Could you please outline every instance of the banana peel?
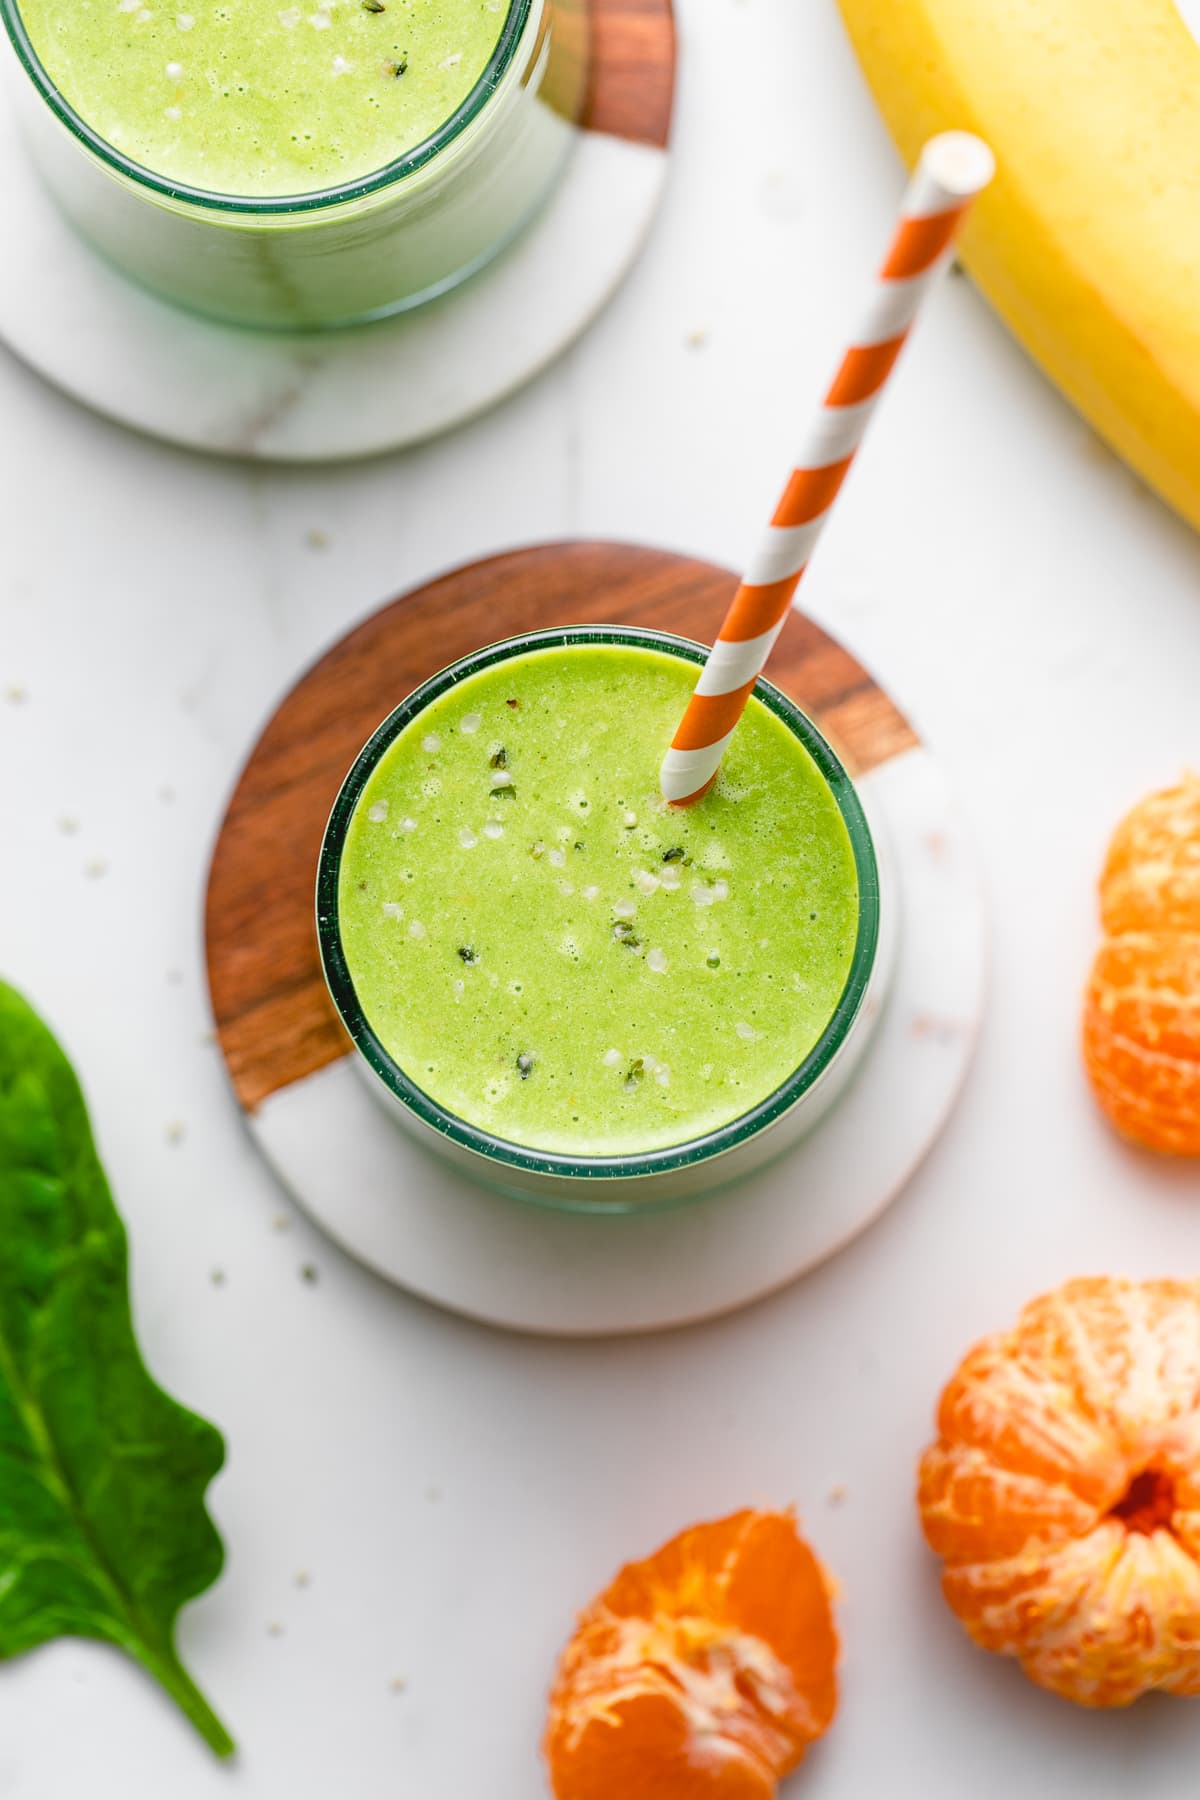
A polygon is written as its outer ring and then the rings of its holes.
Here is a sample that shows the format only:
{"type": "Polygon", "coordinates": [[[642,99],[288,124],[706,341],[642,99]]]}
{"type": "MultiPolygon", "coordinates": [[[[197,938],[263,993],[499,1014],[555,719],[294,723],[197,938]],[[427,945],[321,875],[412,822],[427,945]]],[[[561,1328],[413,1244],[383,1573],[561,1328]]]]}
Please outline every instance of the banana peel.
{"type": "Polygon", "coordinates": [[[977,204],[961,239],[960,255],[971,275],[1031,355],[1104,440],[1194,526],[1200,527],[1200,49],[1171,0],[838,0],[851,39],[891,134],[910,165],[927,136],[952,127],[976,131],[997,153],[998,178],[977,204]]]}

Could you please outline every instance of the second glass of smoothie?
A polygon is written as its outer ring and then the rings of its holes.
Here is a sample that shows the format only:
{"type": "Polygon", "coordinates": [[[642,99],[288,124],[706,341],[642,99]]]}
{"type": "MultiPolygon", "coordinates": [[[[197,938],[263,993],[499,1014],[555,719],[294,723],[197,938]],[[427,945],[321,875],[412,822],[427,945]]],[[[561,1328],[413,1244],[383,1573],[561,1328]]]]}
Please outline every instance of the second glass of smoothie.
{"type": "Polygon", "coordinates": [[[507,640],[453,666],[416,691],[374,734],[343,785],[326,833],[318,880],[318,931],[330,990],[373,1088],[406,1128],[479,1179],[522,1197],[575,1208],[631,1209],[690,1197],[727,1183],[783,1151],[831,1105],[864,1049],[879,1000],[879,882],[872,837],[850,777],[812,723],[772,685],[761,680],[729,748],[717,788],[687,811],[668,808],[658,793],[657,766],[695,682],[702,647],[652,632],[592,626],[507,640]]]}
{"type": "Polygon", "coordinates": [[[572,146],[588,73],[587,0],[171,0],[0,0],[0,13],[28,77],[19,87],[27,139],[46,186],[79,231],[123,270],[172,300],[228,320],[278,328],[308,328],[371,318],[419,303],[463,280],[507,243],[546,198],[572,146]]]}

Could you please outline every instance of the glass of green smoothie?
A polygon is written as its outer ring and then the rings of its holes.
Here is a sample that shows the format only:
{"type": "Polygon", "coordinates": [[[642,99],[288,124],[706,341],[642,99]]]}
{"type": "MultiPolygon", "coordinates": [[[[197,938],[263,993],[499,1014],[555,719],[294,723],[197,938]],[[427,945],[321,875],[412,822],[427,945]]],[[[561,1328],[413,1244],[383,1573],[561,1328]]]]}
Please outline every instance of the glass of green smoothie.
{"type": "Polygon", "coordinates": [[[444,292],[487,262],[520,230],[551,191],[573,144],[588,75],[588,0],[188,0],[0,0],[0,12],[27,77],[17,83],[25,133],[44,184],[75,227],[119,268],[172,301],[228,321],[279,329],[308,329],[384,316],[444,292]]]}
{"type": "Polygon", "coordinates": [[[660,799],[658,767],[707,653],[699,644],[649,630],[592,625],[519,636],[479,651],[423,683],[376,730],[343,782],[325,834],[317,880],[317,929],[328,986],[370,1084],[404,1129],[484,1183],[521,1198],[575,1210],[631,1211],[690,1198],[727,1184],[778,1155],[815,1124],[842,1089],[866,1046],[882,997],[879,866],[863,808],[845,768],[811,721],[773,685],[761,678],[727,750],[718,784],[700,804],[678,811],[660,799]]]}

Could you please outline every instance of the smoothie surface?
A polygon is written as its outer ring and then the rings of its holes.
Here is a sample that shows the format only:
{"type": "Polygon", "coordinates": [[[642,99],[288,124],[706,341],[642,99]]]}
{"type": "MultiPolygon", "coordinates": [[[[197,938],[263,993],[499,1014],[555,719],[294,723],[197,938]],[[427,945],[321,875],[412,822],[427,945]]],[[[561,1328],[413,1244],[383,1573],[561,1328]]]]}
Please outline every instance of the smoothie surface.
{"type": "Polygon", "coordinates": [[[659,798],[657,768],[697,677],[696,665],[657,651],[623,646],[572,646],[524,653],[468,678],[430,704],[394,741],[371,774],[347,829],[337,901],[346,963],[366,1020],[411,1080],[450,1112],[507,1141],[568,1154],[608,1155],[680,1144],[738,1118],[776,1090],[816,1045],[844,992],[859,922],[857,877],[849,835],[829,786],[803,745],[764,704],[753,698],[729,748],[718,786],[696,807],[673,812],[659,798]]]}
{"type": "Polygon", "coordinates": [[[22,0],[20,11],[32,43],[51,79],[82,118],[126,157],[165,178],[226,196],[260,197],[307,193],[368,176],[433,135],[466,98],[485,70],[503,29],[509,0],[262,0],[22,0]]]}

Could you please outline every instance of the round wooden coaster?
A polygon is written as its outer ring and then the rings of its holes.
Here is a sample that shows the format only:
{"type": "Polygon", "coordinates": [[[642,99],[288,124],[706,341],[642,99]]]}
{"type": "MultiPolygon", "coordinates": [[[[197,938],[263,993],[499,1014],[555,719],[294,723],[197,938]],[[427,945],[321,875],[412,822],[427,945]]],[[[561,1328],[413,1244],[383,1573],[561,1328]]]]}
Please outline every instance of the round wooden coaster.
{"type": "Polygon", "coordinates": [[[965,1070],[982,1000],[984,930],[976,871],[939,770],[887,693],[841,645],[799,612],[791,616],[772,656],[770,677],[817,719],[854,770],[893,875],[902,918],[893,996],[863,1070],[837,1109],[797,1151],[732,1194],[644,1219],[556,1215],[485,1192],[419,1150],[370,1097],[325,990],[315,938],[313,890],[321,835],[340,782],[369,733],[408,692],[443,666],[488,641],[552,624],[635,623],[709,641],[715,634],[736,583],[732,574],[706,563],[632,545],[570,542],[519,551],[460,569],[382,608],[328,651],[283,700],[251,752],[220,830],[210,871],[206,920],[208,972],[218,1040],[239,1102],[261,1147],[301,1203],[346,1247],[394,1280],[438,1302],[502,1325],[557,1332],[632,1331],[714,1314],[770,1291],[830,1253],[884,1207],[938,1134],[965,1070]]]}
{"type": "Polygon", "coordinates": [[[0,146],[6,178],[0,186],[0,228],[11,249],[0,291],[0,338],[44,377],[103,414],[157,437],[213,453],[273,461],[320,461],[359,457],[415,443],[472,417],[533,377],[583,331],[619,286],[650,228],[665,180],[674,91],[675,37],[672,0],[591,0],[592,80],[577,143],[556,192],[516,242],[484,270],[443,298],[377,324],[321,332],[273,333],[212,322],[153,297],[96,255],[59,215],[32,167],[17,129],[14,84],[27,80],[0,32],[0,146]]]}

